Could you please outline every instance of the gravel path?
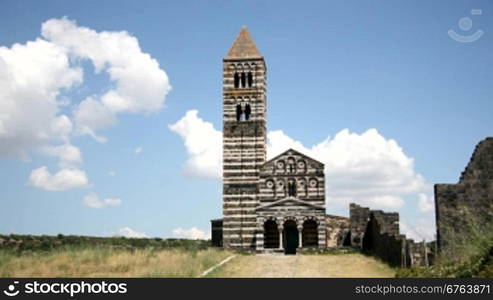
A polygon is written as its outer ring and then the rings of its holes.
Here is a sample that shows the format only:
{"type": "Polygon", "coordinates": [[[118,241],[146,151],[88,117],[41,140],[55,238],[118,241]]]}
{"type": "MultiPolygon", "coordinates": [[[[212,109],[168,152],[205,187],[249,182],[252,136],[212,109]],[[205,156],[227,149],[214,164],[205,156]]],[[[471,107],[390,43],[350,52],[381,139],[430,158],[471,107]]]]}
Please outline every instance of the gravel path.
{"type": "Polygon", "coordinates": [[[227,277],[254,278],[265,277],[269,278],[274,277],[285,277],[289,278],[300,277],[394,277],[395,271],[385,264],[374,259],[360,254],[347,254],[305,255],[262,254],[261,254],[255,255],[240,255],[210,274],[211,277],[227,277]]]}

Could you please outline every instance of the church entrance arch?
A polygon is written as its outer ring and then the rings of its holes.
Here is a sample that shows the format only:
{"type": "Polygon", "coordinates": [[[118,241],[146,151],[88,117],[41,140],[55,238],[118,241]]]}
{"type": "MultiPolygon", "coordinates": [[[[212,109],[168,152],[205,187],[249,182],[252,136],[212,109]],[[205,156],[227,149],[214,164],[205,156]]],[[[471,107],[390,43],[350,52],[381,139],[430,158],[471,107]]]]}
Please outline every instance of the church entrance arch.
{"type": "Polygon", "coordinates": [[[298,232],[296,222],[292,220],[287,220],[284,224],[284,244],[285,254],[296,254],[296,250],[298,246],[299,242],[298,237],[298,232]]]}

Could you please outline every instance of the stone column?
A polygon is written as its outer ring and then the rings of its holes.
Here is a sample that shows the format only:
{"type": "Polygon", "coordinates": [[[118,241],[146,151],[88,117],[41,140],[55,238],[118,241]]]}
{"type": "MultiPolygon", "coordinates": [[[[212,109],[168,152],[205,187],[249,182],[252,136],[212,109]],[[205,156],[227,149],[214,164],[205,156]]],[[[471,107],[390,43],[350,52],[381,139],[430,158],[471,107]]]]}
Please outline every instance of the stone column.
{"type": "Polygon", "coordinates": [[[283,226],[278,226],[279,236],[279,249],[282,250],[284,249],[283,244],[283,226]]]}
{"type": "Polygon", "coordinates": [[[303,247],[302,242],[302,233],[303,227],[302,225],[298,225],[297,227],[298,231],[298,235],[299,239],[298,248],[302,248],[303,247]]]}

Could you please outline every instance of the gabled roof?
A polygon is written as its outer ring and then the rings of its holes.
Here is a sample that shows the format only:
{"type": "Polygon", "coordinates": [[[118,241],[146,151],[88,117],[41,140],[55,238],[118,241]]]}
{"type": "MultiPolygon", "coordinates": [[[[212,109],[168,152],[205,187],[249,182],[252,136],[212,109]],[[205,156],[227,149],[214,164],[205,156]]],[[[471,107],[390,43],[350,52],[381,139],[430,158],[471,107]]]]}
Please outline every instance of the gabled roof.
{"type": "Polygon", "coordinates": [[[289,148],[289,149],[276,156],[265,162],[264,166],[276,160],[280,157],[286,155],[287,155],[288,152],[293,152],[294,155],[297,155],[303,157],[305,160],[314,162],[320,164],[322,168],[324,165],[323,163],[308,156],[298,151],[291,148],[289,148]]]}
{"type": "Polygon", "coordinates": [[[291,203],[295,205],[304,206],[314,209],[319,210],[324,210],[326,209],[322,206],[316,205],[299,199],[291,196],[286,198],[275,201],[268,204],[259,206],[256,210],[263,210],[272,208],[285,205],[291,203]]]}
{"type": "Polygon", "coordinates": [[[225,59],[235,59],[258,58],[262,58],[246,26],[243,26],[240,31],[237,37],[232,46],[226,55],[225,59]]]}

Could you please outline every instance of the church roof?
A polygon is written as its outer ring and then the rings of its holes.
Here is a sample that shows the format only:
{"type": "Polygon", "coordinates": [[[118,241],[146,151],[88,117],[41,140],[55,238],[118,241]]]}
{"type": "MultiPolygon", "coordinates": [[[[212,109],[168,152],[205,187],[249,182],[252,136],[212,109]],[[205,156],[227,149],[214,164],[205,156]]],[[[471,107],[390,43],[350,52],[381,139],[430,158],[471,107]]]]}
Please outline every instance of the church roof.
{"type": "Polygon", "coordinates": [[[225,59],[234,59],[257,58],[262,58],[246,26],[243,26],[240,31],[237,37],[232,46],[226,55],[225,59]]]}

